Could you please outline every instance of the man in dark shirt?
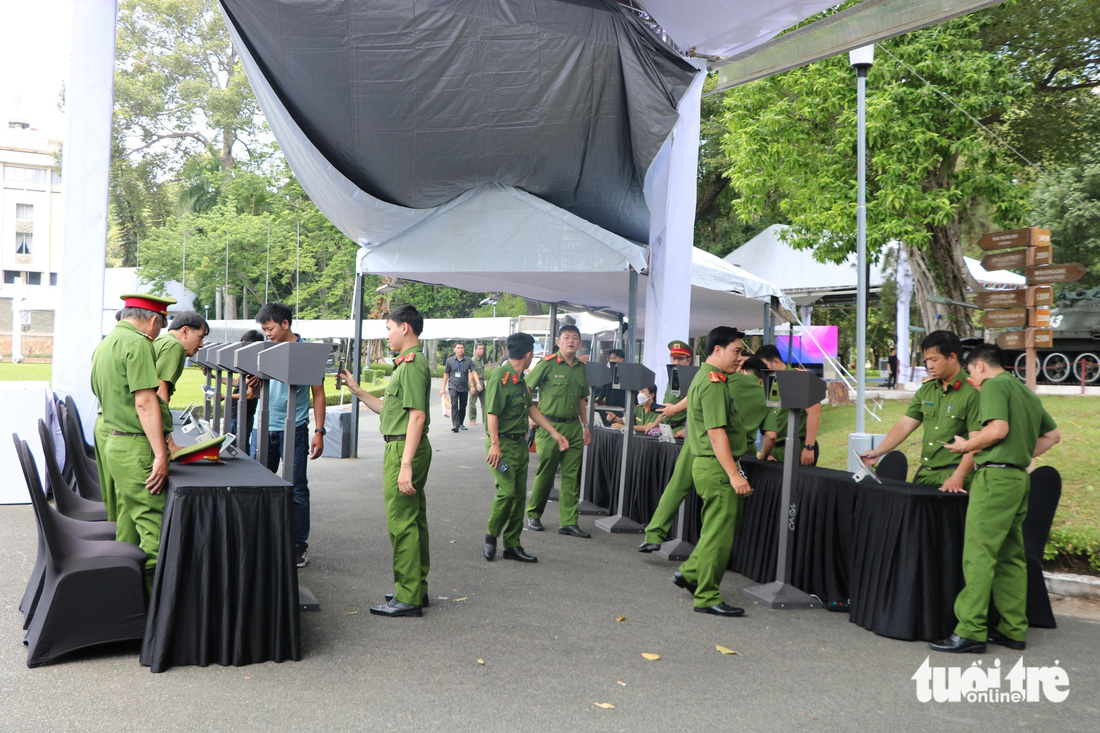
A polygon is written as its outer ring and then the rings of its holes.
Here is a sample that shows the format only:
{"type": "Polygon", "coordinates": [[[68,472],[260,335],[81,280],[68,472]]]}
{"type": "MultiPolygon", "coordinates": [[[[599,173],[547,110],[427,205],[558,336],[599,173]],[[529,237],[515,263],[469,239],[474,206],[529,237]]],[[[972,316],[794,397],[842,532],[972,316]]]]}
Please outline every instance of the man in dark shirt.
{"type": "Polygon", "coordinates": [[[888,375],[887,388],[891,389],[895,389],[897,385],[897,381],[899,365],[896,348],[891,348],[888,360],[888,375]]]}
{"type": "Polygon", "coordinates": [[[440,395],[448,394],[450,401],[452,425],[452,432],[468,430],[464,423],[466,414],[469,389],[470,360],[464,357],[464,344],[459,343],[454,346],[454,356],[447,359],[445,366],[443,384],[440,395]]]}

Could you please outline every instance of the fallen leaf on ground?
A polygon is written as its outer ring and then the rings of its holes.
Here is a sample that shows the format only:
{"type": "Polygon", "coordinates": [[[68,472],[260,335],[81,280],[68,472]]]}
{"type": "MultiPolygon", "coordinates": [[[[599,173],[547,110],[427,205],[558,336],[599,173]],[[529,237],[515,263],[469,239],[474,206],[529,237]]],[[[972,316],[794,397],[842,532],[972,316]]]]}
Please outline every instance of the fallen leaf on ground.
{"type": "Polygon", "coordinates": [[[661,659],[660,655],[651,653],[642,653],[642,656],[649,661],[653,661],[661,659]]]}
{"type": "Polygon", "coordinates": [[[477,659],[477,663],[481,665],[485,665],[485,663],[483,659],[477,659]]]}
{"type": "Polygon", "coordinates": [[[622,681],[617,681],[617,685],[618,684],[625,687],[628,684],[622,681]]]}
{"type": "Polygon", "coordinates": [[[594,702],[593,704],[598,707],[604,709],[614,709],[614,705],[610,703],[598,703],[594,702]]]}
{"type": "Polygon", "coordinates": [[[453,599],[453,602],[463,602],[468,601],[468,597],[460,597],[462,598],[457,598],[453,599]]]}
{"type": "Polygon", "coordinates": [[[720,645],[716,645],[716,650],[725,655],[740,654],[736,651],[720,645]]]}
{"type": "Polygon", "coordinates": [[[351,612],[346,612],[346,615],[355,615],[359,612],[357,611],[349,611],[351,612]]]}
{"type": "Polygon", "coordinates": [[[456,542],[456,540],[451,540],[449,541],[451,544],[455,544],[456,542]]]}
{"type": "Polygon", "coordinates": [[[621,622],[627,619],[625,615],[622,615],[616,618],[616,622],[621,622]]]}

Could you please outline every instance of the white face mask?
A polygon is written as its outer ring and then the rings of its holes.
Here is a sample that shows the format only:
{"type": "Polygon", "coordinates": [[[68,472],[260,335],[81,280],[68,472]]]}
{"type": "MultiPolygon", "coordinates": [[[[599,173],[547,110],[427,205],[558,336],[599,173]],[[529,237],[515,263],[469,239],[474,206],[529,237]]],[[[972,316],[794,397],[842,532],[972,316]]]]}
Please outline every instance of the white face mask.
{"type": "Polygon", "coordinates": [[[643,405],[647,403],[649,399],[648,395],[642,393],[638,393],[636,398],[639,405],[643,405]]]}

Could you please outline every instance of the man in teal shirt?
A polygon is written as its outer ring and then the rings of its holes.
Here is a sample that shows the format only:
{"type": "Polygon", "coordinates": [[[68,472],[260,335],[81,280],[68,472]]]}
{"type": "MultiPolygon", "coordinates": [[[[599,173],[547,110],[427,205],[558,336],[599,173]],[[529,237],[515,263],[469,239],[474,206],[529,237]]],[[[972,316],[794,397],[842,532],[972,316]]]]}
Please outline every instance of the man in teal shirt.
{"type": "Polygon", "coordinates": [[[1027,576],[1022,526],[1027,513],[1030,484],[1029,468],[1032,460],[1060,441],[1060,433],[1038,397],[1004,368],[1004,353],[996,344],[982,344],[973,349],[968,360],[972,380],[980,390],[980,431],[968,439],[958,434],[948,448],[959,455],[975,453],[976,474],[969,489],[962,562],[965,585],[954,603],[958,623],[952,636],[929,644],[933,650],[956,653],[985,651],[987,642],[1018,650],[1025,649],[1028,623],[1026,614],[1027,576]],[[987,615],[991,596],[1002,619],[996,628],[987,628],[987,615]]]}

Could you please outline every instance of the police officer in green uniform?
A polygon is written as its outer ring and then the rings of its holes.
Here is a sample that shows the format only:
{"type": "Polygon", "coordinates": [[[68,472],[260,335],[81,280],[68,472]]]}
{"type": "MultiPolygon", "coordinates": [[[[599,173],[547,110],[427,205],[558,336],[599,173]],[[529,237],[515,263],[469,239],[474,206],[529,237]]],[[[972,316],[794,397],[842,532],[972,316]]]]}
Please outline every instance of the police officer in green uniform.
{"type": "Polygon", "coordinates": [[[92,356],[91,387],[101,406],[103,427],[106,432],[105,449],[99,452],[106,460],[106,468],[116,499],[116,539],[138,545],[146,553],[145,590],[151,591],[158,556],[169,456],[166,435],[171,429],[170,415],[166,421],[156,393],[158,385],[152,342],[167,323],[167,306],[175,303],[175,299],[143,294],[122,295],[124,303],[118,324],[96,348],[92,356]]]}
{"type": "Polygon", "coordinates": [[[744,610],[724,603],[720,591],[720,584],[728,563],[744,497],[753,491],[736,461],[748,452],[746,431],[727,383],[729,375],[737,369],[743,348],[743,334],[734,328],[721,326],[708,333],[706,344],[707,358],[688,390],[687,442],[693,453],[692,476],[696,490],[703,502],[701,513],[702,523],[699,539],[692,554],[672,577],[673,583],[694,593],[694,611],[728,617],[744,615],[744,610]]]}
{"type": "MultiPolygon", "coordinates": [[[[652,409],[657,391],[656,385],[649,385],[638,392],[637,399],[638,403],[634,408],[634,428],[635,432],[645,433],[661,423],[664,419],[660,412],[652,409]]],[[[612,427],[624,428],[625,424],[624,420],[616,415],[612,421],[612,427]]]]}
{"type": "Polygon", "coordinates": [[[544,429],[537,431],[535,441],[539,461],[533,488],[527,505],[528,527],[535,531],[543,531],[541,519],[560,462],[562,478],[559,493],[559,533],[575,537],[588,538],[590,534],[580,529],[578,523],[579,491],[579,476],[583,447],[590,442],[590,429],[587,423],[586,405],[589,388],[584,365],[576,355],[580,346],[580,332],[575,325],[562,325],[559,330],[556,353],[547,356],[530,370],[526,378],[527,385],[538,392],[538,406],[540,411],[569,442],[569,450],[561,451],[554,437],[544,429]]]}
{"type": "Polygon", "coordinates": [[[1028,469],[1032,460],[1060,441],[1060,432],[1037,396],[1004,369],[1004,353],[994,344],[980,344],[969,356],[970,377],[980,390],[980,431],[967,440],[959,434],[948,448],[958,454],[975,453],[977,471],[969,490],[962,563],[965,585],[954,603],[958,623],[952,636],[929,644],[933,650],[948,652],[983,652],[988,642],[1017,650],[1025,649],[1028,623],[1026,613],[1027,577],[1022,525],[1026,516],[1030,479],[1028,469]],[[1002,619],[996,628],[987,628],[987,615],[991,594],[1002,619]]]}
{"type": "Polygon", "coordinates": [[[964,492],[969,486],[973,476],[974,456],[969,454],[957,455],[945,447],[958,435],[970,436],[980,430],[978,390],[970,383],[968,373],[960,368],[961,342],[954,333],[939,329],[927,335],[921,345],[929,378],[922,384],[904,415],[875,449],[866,451],[859,456],[869,466],[897,447],[922,424],[924,429],[921,444],[921,462],[913,478],[914,483],[933,486],[949,492],[964,492]]]}
{"type": "MultiPolygon", "coordinates": [[[[788,410],[783,408],[772,408],[763,425],[764,439],[759,458],[764,460],[784,461],[788,422],[788,410]]],[[[810,466],[816,465],[819,453],[817,442],[817,436],[821,413],[821,404],[816,404],[802,411],[799,434],[799,442],[802,446],[799,458],[800,465],[810,466]]],[[[774,371],[781,371],[788,368],[776,346],[771,343],[760,347],[754,355],[766,364],[768,368],[774,371]]],[[[772,399],[778,402],[778,382],[773,387],[772,399]]]]}
{"type": "Polygon", "coordinates": [[[754,453],[757,437],[771,411],[767,406],[763,383],[763,373],[767,367],[761,360],[755,357],[751,357],[742,361],[739,372],[729,375],[728,386],[737,405],[738,411],[746,430],[746,438],[750,452],[754,453]]]}
{"type": "Polygon", "coordinates": [[[568,451],[569,443],[533,404],[530,391],[521,376],[532,362],[534,339],[530,334],[518,332],[509,336],[506,343],[508,359],[503,366],[495,370],[491,379],[486,385],[485,411],[487,432],[486,451],[496,490],[482,547],[483,556],[489,561],[495,557],[498,536],[503,532],[503,558],[531,563],[538,559],[525,551],[520,542],[526,501],[529,454],[526,438],[528,419],[532,420],[556,442],[559,451],[568,451]]]}
{"type": "Polygon", "coordinates": [[[428,528],[426,514],[425,485],[432,458],[432,449],[427,437],[429,422],[430,371],[419,340],[423,325],[423,316],[411,305],[402,305],[390,311],[386,324],[389,347],[399,355],[382,400],[362,389],[348,369],[341,372],[341,380],[367,407],[380,415],[380,429],[385,441],[383,461],[383,489],[389,535],[393,549],[393,572],[396,593],[387,597],[387,603],[370,607],[371,614],[393,617],[422,616],[422,607],[428,605],[427,578],[430,564],[428,528]]]}
{"type": "MultiPolygon", "coordinates": [[[[658,550],[666,538],[680,506],[693,486],[691,474],[693,455],[686,439],[674,465],[673,473],[665,487],[658,505],[646,526],[645,539],[637,548],[637,552],[650,553],[658,550]]],[[[664,406],[661,411],[664,424],[669,425],[677,438],[684,437],[687,415],[687,398],[686,393],[674,403],[670,386],[664,396],[664,406]]],[[[671,365],[689,366],[694,352],[685,340],[673,340],[668,344],[671,365]]]]}

